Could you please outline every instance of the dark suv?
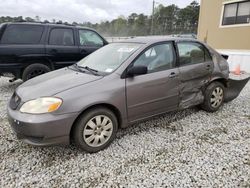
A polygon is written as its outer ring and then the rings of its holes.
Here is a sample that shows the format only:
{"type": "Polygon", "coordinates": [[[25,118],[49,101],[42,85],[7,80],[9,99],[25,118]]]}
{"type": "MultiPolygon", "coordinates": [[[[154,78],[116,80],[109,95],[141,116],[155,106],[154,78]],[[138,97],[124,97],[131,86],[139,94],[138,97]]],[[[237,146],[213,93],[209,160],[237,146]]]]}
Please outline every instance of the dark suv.
{"type": "Polygon", "coordinates": [[[19,78],[25,81],[41,74],[60,68],[71,65],[83,58],[94,51],[108,43],[102,36],[92,29],[75,26],[59,24],[24,23],[6,23],[1,25],[0,26],[0,76],[4,76],[13,77],[12,81],[19,78]]]}

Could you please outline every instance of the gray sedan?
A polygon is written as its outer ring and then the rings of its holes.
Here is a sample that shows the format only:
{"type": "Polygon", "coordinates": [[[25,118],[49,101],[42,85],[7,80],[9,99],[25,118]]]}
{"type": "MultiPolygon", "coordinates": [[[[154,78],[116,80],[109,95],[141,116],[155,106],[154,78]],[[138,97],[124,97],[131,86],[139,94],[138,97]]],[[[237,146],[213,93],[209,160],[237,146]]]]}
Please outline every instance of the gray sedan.
{"type": "Polygon", "coordinates": [[[205,44],[198,41],[174,38],[140,38],[117,43],[110,44],[98,50],[80,61],[75,65],[45,74],[30,80],[18,87],[10,100],[8,107],[9,121],[18,138],[30,144],[40,146],[59,144],[69,144],[71,140],[82,149],[89,152],[96,152],[105,148],[114,140],[117,130],[144,119],[171,111],[183,109],[198,105],[203,109],[209,112],[216,112],[221,106],[225,98],[228,86],[229,76],[228,62],[219,54],[205,44]]]}

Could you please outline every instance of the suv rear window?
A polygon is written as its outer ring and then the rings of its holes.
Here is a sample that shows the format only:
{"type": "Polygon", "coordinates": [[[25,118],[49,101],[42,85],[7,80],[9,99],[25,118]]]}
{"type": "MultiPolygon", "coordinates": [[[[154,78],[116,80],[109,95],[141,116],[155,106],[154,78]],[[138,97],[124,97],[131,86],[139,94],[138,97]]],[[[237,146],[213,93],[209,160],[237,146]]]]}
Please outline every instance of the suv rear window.
{"type": "Polygon", "coordinates": [[[44,28],[43,26],[27,25],[9,25],[6,29],[2,37],[2,43],[5,44],[37,44],[39,43],[43,33],[44,28]]]}

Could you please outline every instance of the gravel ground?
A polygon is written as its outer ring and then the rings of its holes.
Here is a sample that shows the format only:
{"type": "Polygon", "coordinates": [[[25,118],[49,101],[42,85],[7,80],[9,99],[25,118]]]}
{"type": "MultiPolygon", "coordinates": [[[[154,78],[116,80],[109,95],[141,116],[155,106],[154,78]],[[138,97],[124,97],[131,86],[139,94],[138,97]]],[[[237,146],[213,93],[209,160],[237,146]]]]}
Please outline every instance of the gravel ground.
{"type": "Polygon", "coordinates": [[[250,187],[250,82],[245,88],[239,97],[232,102],[225,104],[218,113],[207,113],[196,108],[189,109],[164,115],[119,131],[116,139],[108,149],[95,154],[88,154],[73,147],[48,147],[42,148],[29,146],[16,139],[7,121],[6,114],[6,103],[13,91],[21,82],[8,83],[6,79],[0,78],[0,162],[0,187],[98,187],[159,187],[163,186],[172,187],[250,187]]]}

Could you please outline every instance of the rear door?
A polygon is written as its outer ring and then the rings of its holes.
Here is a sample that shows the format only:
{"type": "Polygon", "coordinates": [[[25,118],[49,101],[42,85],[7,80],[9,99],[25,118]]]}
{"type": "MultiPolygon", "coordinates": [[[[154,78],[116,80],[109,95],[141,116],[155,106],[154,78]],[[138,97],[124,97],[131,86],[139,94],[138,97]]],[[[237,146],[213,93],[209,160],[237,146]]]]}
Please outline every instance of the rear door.
{"type": "Polygon", "coordinates": [[[131,122],[151,116],[172,110],[176,109],[178,107],[179,89],[178,91],[179,80],[178,76],[180,71],[175,66],[175,60],[176,60],[173,46],[171,42],[167,42],[169,43],[157,44],[151,47],[141,54],[135,61],[131,66],[147,66],[148,70],[148,73],[144,75],[135,76],[131,78],[126,78],[126,86],[127,108],[129,121],[131,122]]]}
{"type": "Polygon", "coordinates": [[[106,42],[99,34],[94,31],[86,29],[78,29],[79,43],[79,58],[81,59],[85,57],[96,50],[102,47],[106,44],[106,42]]]}
{"type": "Polygon", "coordinates": [[[179,56],[178,61],[179,70],[180,74],[180,108],[185,108],[199,104],[203,101],[203,97],[202,88],[209,82],[214,66],[212,59],[207,49],[201,44],[197,42],[181,41],[176,43],[178,55],[179,56]]]}
{"type": "Polygon", "coordinates": [[[46,52],[48,56],[48,57],[54,64],[55,68],[59,68],[71,65],[79,60],[79,49],[76,40],[74,29],[69,27],[51,27],[48,33],[48,38],[46,48],[46,52]]]}

